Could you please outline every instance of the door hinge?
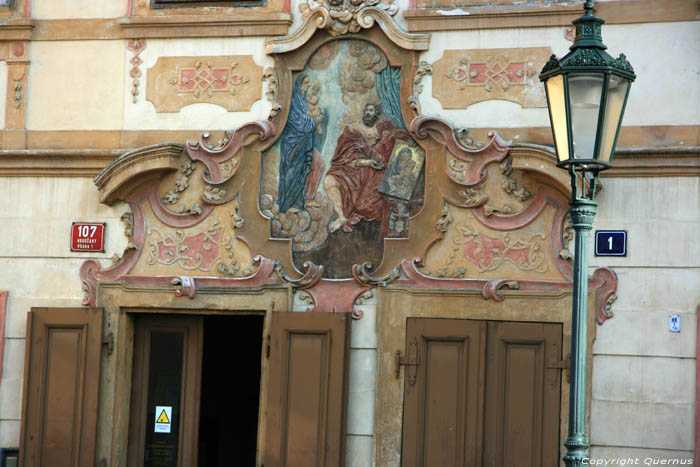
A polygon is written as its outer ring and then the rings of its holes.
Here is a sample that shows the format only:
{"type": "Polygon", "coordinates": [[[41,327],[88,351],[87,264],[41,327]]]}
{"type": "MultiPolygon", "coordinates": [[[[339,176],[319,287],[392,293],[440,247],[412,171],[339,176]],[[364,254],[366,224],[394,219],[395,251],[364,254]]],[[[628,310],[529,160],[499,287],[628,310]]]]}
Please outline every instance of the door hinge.
{"type": "Polygon", "coordinates": [[[567,374],[567,382],[570,382],[570,363],[571,359],[569,354],[564,360],[549,361],[546,366],[546,369],[557,369],[566,370],[567,374]]]}
{"type": "Polygon", "coordinates": [[[418,356],[418,341],[415,337],[408,345],[408,353],[407,357],[402,357],[400,349],[396,351],[396,362],[395,375],[396,379],[399,379],[401,366],[407,366],[407,377],[409,385],[415,385],[417,374],[417,368],[420,363],[420,360],[418,356]]]}
{"type": "Polygon", "coordinates": [[[104,338],[102,342],[102,346],[106,346],[107,354],[111,355],[114,347],[113,336],[112,332],[109,332],[104,338]]]}

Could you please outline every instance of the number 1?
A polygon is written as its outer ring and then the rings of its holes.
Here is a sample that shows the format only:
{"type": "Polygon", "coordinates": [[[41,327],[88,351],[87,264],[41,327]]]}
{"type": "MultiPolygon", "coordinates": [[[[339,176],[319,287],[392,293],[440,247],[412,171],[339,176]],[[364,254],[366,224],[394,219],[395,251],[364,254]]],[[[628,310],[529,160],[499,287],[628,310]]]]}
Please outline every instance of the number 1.
{"type": "Polygon", "coordinates": [[[613,238],[611,237],[608,238],[609,250],[612,250],[613,248],[613,238]]]}

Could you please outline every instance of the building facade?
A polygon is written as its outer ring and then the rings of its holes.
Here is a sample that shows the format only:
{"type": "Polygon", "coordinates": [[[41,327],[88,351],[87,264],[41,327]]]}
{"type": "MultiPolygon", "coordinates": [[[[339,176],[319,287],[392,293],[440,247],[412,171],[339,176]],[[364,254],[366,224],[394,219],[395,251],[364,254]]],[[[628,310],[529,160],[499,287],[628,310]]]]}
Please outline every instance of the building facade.
{"type": "MultiPolygon", "coordinates": [[[[180,1],[150,0],[17,0],[0,7],[0,200],[0,448],[19,448],[20,465],[278,466],[559,465],[568,424],[573,230],[568,216],[569,176],[556,165],[545,95],[537,75],[552,54],[564,55],[577,34],[570,22],[584,12],[582,2],[303,0],[180,1]],[[104,223],[104,248],[90,248],[104,223]]],[[[626,54],[638,77],[632,86],[612,168],[603,174],[594,229],[626,231],[626,255],[589,258],[587,423],[591,460],[697,463],[696,358],[700,280],[700,7],[695,0],[608,0],[595,5],[611,55],[626,54]]]]}

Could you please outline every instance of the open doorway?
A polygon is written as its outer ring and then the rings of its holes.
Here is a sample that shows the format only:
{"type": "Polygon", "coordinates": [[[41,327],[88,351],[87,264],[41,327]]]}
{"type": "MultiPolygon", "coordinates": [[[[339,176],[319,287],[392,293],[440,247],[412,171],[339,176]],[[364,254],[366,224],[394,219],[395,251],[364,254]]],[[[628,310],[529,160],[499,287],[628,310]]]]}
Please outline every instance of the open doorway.
{"type": "Polygon", "coordinates": [[[202,375],[200,406],[198,463],[199,467],[251,467],[256,465],[256,448],[260,387],[263,316],[248,315],[239,317],[221,316],[204,316],[202,375]]]}
{"type": "Polygon", "coordinates": [[[261,359],[264,319],[262,315],[210,315],[188,316],[160,314],[137,316],[135,320],[135,338],[129,447],[129,464],[146,467],[222,466],[241,467],[255,466],[260,392],[261,359]]]}

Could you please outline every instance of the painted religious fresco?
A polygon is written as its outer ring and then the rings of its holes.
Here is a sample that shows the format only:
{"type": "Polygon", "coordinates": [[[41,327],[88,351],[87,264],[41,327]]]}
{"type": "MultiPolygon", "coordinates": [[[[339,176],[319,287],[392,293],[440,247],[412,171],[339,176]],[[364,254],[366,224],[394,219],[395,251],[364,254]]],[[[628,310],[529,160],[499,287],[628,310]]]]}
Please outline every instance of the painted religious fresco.
{"type": "Polygon", "coordinates": [[[338,40],[323,45],[311,56],[304,69],[293,74],[292,97],[286,124],[278,140],[263,156],[263,175],[260,203],[264,215],[271,219],[272,238],[291,238],[294,263],[301,270],[306,260],[323,265],[325,278],[350,278],[352,265],[367,262],[377,265],[382,260],[383,238],[407,237],[408,220],[423,204],[423,179],[424,154],[407,132],[400,110],[400,68],[391,66],[381,50],[368,42],[360,40],[338,40]]]}

